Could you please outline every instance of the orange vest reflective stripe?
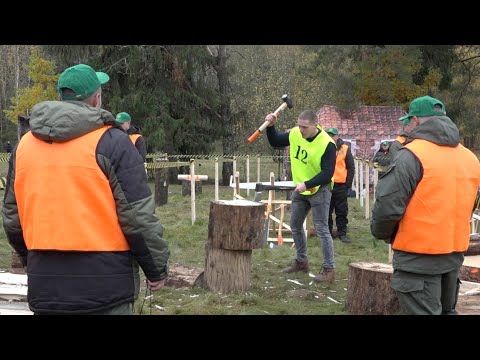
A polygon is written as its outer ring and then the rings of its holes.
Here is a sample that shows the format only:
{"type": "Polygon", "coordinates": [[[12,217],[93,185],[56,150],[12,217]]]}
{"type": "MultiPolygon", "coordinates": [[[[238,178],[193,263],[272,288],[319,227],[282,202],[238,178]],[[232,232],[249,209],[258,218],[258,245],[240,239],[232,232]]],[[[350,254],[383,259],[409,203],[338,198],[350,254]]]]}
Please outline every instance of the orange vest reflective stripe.
{"type": "Polygon", "coordinates": [[[133,134],[129,135],[129,136],[133,144],[135,145],[138,138],[142,136],[143,135],[137,134],[133,134]]]}
{"type": "Polygon", "coordinates": [[[37,139],[29,131],[20,141],[16,155],[16,175],[14,184],[20,220],[26,245],[29,250],[96,251],[129,251],[129,246],[119,225],[115,201],[108,179],[96,162],[96,149],[99,139],[109,127],[103,127],[80,137],[63,143],[54,142],[50,143],[37,139]]]}
{"type": "Polygon", "coordinates": [[[428,141],[417,139],[405,146],[421,161],[423,169],[423,176],[411,198],[404,215],[399,224],[399,228],[393,244],[393,249],[407,252],[423,254],[443,254],[466,251],[469,245],[470,223],[471,215],[480,180],[480,163],[476,156],[460,144],[455,148],[437,145],[428,141]]]}
{"type": "Polygon", "coordinates": [[[346,164],[345,160],[348,148],[348,145],[344,144],[337,150],[336,162],[334,174],[334,183],[344,183],[346,182],[347,174],[346,164]]]}
{"type": "Polygon", "coordinates": [[[399,143],[403,145],[407,140],[407,138],[403,136],[399,135],[395,140],[399,142],[399,143]]]}

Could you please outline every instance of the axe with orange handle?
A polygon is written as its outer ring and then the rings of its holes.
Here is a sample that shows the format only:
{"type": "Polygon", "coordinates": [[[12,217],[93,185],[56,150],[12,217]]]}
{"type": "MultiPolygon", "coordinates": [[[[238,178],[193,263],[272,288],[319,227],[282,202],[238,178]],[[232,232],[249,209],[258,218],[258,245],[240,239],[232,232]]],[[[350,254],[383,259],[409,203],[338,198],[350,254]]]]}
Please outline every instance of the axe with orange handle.
{"type": "MultiPolygon", "coordinates": [[[[276,118],[286,107],[290,108],[293,108],[293,103],[291,99],[290,99],[286,93],[282,97],[283,102],[281,106],[273,113],[276,118]]],[[[267,121],[266,121],[248,138],[248,142],[252,143],[260,134],[269,124],[271,122],[267,121]]]]}

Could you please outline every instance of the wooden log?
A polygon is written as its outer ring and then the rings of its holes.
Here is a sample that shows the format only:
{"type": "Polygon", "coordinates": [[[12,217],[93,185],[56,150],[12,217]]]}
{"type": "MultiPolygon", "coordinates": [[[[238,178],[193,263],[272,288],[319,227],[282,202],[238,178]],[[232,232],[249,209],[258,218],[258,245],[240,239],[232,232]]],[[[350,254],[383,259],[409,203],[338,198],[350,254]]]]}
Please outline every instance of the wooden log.
{"type": "Polygon", "coordinates": [[[467,281],[480,283],[480,254],[475,256],[466,256],[464,260],[463,264],[460,269],[459,276],[460,280],[464,280],[467,281]]]}
{"type": "Polygon", "coordinates": [[[480,255],[480,234],[476,233],[470,235],[470,241],[469,246],[466,252],[465,251],[465,256],[467,256],[480,255]]]}
{"type": "Polygon", "coordinates": [[[187,266],[174,263],[169,266],[169,274],[164,286],[179,288],[187,287],[189,288],[193,287],[196,283],[199,276],[203,273],[203,269],[195,267],[187,266]]]}
{"type": "Polygon", "coordinates": [[[264,204],[247,200],[221,200],[210,202],[210,210],[207,245],[214,248],[229,250],[250,250],[260,248],[266,246],[266,240],[264,234],[265,212],[265,208],[264,204]]]}
{"type": "Polygon", "coordinates": [[[352,314],[359,315],[388,315],[397,313],[400,309],[399,302],[394,290],[391,287],[391,277],[393,273],[393,269],[391,265],[379,263],[359,262],[349,264],[349,270],[347,290],[345,305],[346,310],[352,314]]]}
{"type": "Polygon", "coordinates": [[[206,256],[204,278],[204,286],[211,291],[220,293],[241,292],[248,290],[250,287],[251,259],[252,250],[239,251],[219,249],[208,246],[206,248],[206,256]]]}
{"type": "Polygon", "coordinates": [[[455,310],[461,315],[480,315],[480,284],[478,283],[466,281],[462,281],[460,285],[459,295],[457,304],[455,310]]]}
{"type": "MultiPolygon", "coordinates": [[[[191,196],[191,181],[187,180],[183,180],[182,183],[182,196],[191,196]]],[[[195,195],[203,193],[202,192],[202,182],[200,181],[195,181],[195,195]]]]}
{"type": "Polygon", "coordinates": [[[169,168],[163,168],[161,169],[156,169],[155,172],[155,204],[158,206],[164,205],[168,203],[168,196],[169,174],[169,168]]]}

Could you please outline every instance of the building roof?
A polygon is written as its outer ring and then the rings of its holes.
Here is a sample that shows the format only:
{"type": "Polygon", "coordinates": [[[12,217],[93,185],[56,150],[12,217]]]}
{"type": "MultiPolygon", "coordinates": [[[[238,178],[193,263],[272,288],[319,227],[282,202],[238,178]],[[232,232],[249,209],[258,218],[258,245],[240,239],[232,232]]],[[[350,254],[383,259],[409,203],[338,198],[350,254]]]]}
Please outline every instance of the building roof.
{"type": "Polygon", "coordinates": [[[404,125],[397,119],[405,115],[405,111],[399,106],[360,106],[356,109],[350,110],[341,109],[331,105],[324,105],[317,113],[319,124],[324,128],[328,128],[333,127],[338,129],[340,138],[356,141],[357,155],[364,157],[371,157],[374,153],[376,144],[382,140],[389,139],[395,139],[404,125]]]}

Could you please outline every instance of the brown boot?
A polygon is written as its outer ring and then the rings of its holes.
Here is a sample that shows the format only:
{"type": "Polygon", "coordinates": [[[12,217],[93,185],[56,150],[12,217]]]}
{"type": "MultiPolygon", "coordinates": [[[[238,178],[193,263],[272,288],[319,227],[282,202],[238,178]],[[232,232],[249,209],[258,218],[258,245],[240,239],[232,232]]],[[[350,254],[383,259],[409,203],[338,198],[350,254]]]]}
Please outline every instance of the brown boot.
{"type": "Polygon", "coordinates": [[[333,282],[335,278],[335,273],[334,269],[328,268],[322,268],[322,270],[319,274],[315,276],[313,280],[316,282],[333,282]]]}
{"type": "Polygon", "coordinates": [[[309,267],[308,260],[304,262],[299,262],[295,259],[294,259],[289,267],[286,268],[282,270],[283,273],[287,273],[300,272],[300,271],[308,273],[307,272],[309,271],[309,267]]]}

